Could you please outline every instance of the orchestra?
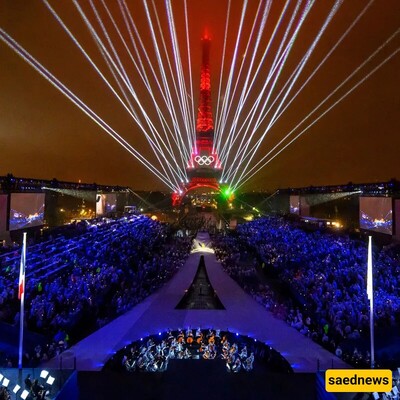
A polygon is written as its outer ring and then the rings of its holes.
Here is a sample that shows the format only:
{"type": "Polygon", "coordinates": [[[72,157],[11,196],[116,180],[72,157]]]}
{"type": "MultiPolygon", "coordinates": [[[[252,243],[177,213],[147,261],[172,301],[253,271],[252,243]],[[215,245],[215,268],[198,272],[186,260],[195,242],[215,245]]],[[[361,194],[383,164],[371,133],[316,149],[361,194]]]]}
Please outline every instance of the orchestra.
{"type": "Polygon", "coordinates": [[[221,330],[217,330],[209,329],[205,335],[199,327],[194,334],[192,329],[188,327],[185,332],[181,329],[174,333],[172,330],[168,330],[166,338],[159,343],[155,343],[153,339],[149,338],[145,344],[131,347],[127,353],[122,357],[122,364],[126,370],[131,372],[136,371],[161,372],[166,370],[170,359],[202,359],[206,360],[221,359],[225,361],[227,371],[237,373],[242,369],[247,372],[253,370],[254,358],[254,352],[251,352],[249,357],[247,346],[243,345],[240,349],[238,343],[230,343],[226,334],[221,335],[221,330]]]}

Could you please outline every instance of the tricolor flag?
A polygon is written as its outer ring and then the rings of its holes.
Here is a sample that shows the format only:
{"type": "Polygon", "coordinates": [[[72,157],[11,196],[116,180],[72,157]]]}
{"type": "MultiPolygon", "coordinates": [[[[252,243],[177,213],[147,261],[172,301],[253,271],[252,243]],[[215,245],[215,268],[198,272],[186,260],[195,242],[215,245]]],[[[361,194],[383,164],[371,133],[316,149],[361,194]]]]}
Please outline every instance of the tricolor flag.
{"type": "Polygon", "coordinates": [[[372,238],[370,235],[369,238],[368,251],[367,272],[367,295],[369,300],[372,301],[373,297],[373,281],[372,260],[372,238]]]}
{"type": "Polygon", "coordinates": [[[18,366],[21,371],[22,369],[22,365],[23,343],[24,317],[24,302],[25,280],[25,275],[26,253],[26,238],[27,234],[25,231],[23,234],[23,245],[21,253],[20,274],[19,279],[19,283],[18,298],[21,300],[20,305],[20,324],[19,347],[19,357],[18,366]]]}
{"type": "Polygon", "coordinates": [[[20,267],[19,284],[18,295],[18,299],[22,299],[25,289],[25,274],[26,254],[26,235],[24,232],[23,241],[23,245],[21,255],[20,267]]]}

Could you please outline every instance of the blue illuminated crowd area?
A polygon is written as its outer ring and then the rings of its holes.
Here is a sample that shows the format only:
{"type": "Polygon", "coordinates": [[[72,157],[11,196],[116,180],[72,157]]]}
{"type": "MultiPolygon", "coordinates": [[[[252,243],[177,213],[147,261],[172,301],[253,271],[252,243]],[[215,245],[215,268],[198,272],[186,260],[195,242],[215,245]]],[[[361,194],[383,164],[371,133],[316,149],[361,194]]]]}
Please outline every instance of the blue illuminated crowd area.
{"type": "MultiPolygon", "coordinates": [[[[367,260],[367,242],[337,233],[319,232],[306,232],[285,219],[280,217],[265,217],[239,226],[236,231],[227,236],[215,235],[214,242],[217,256],[229,274],[260,303],[300,332],[318,342],[351,364],[357,366],[370,367],[369,341],[369,303],[366,290],[367,260]]],[[[386,247],[375,247],[373,252],[374,264],[374,286],[375,320],[378,348],[377,365],[396,368],[400,360],[400,349],[397,332],[400,325],[400,246],[391,245],[386,247]],[[385,353],[385,344],[388,349],[385,353]]]]}
{"type": "MultiPolygon", "coordinates": [[[[26,266],[25,316],[28,329],[45,335],[50,341],[47,346],[37,346],[30,355],[26,355],[24,362],[27,366],[35,365],[63,351],[69,344],[76,342],[130,309],[157,289],[177,271],[183,264],[190,251],[191,238],[176,238],[168,226],[143,216],[133,216],[114,220],[96,220],[74,224],[65,229],[65,233],[45,241],[28,246],[26,266]]],[[[0,320],[17,325],[19,318],[18,283],[21,252],[17,249],[0,256],[0,320]]],[[[15,366],[15,358],[7,357],[7,366],[15,366]]]]}
{"type": "MultiPolygon", "coordinates": [[[[133,307],[166,282],[182,267],[190,252],[192,237],[178,237],[170,226],[143,216],[134,216],[112,220],[106,219],[81,222],[67,227],[55,236],[38,243],[31,243],[27,250],[26,291],[25,314],[28,330],[43,334],[48,340],[48,346],[38,346],[25,356],[24,363],[28,366],[36,365],[52,357],[133,307]]],[[[365,242],[338,233],[306,232],[282,217],[266,217],[238,226],[237,230],[227,234],[217,234],[212,237],[217,258],[221,261],[226,272],[267,309],[305,335],[320,343],[340,357],[355,365],[369,367],[369,309],[366,291],[367,248],[365,242]]],[[[385,332],[394,333],[394,344],[398,338],[395,333],[400,323],[400,251],[398,245],[374,249],[375,316],[377,331],[377,366],[396,367],[400,358],[400,347],[394,345],[389,357],[379,352],[379,337],[386,339],[385,332]]],[[[20,258],[20,249],[15,249],[0,255],[0,320],[17,326],[19,320],[18,281],[20,258]]],[[[7,366],[15,366],[15,358],[7,357],[7,366]]]]}

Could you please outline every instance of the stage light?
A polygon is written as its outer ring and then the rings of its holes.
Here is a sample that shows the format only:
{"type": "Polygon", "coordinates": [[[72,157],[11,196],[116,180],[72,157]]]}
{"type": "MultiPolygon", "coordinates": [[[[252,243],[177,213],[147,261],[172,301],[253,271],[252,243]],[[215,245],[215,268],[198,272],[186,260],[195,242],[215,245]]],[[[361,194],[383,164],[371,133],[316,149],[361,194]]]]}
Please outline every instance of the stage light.
{"type": "Polygon", "coordinates": [[[8,386],[10,382],[10,380],[4,377],[2,384],[2,386],[7,387],[8,387],[8,386]]]}
{"type": "Polygon", "coordinates": [[[28,395],[29,395],[29,391],[28,391],[24,389],[21,394],[20,396],[23,400],[27,399],[28,395]]]}
{"type": "Polygon", "coordinates": [[[46,370],[42,370],[40,374],[40,377],[46,379],[49,374],[50,373],[46,370]]]}
{"type": "Polygon", "coordinates": [[[13,390],[13,394],[14,392],[16,394],[21,388],[21,386],[20,386],[17,384],[16,384],[13,390]]]}

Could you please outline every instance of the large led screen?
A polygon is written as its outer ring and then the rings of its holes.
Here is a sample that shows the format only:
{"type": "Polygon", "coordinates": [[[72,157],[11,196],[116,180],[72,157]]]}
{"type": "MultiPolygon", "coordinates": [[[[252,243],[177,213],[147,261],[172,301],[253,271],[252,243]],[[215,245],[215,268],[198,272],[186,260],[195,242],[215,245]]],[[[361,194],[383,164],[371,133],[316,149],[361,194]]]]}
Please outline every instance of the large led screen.
{"type": "Polygon", "coordinates": [[[295,214],[299,214],[300,212],[300,198],[299,196],[291,195],[290,198],[290,213],[295,214]]]}
{"type": "Polygon", "coordinates": [[[33,227],[43,225],[44,223],[45,193],[13,193],[11,196],[9,223],[9,231],[33,227]]]}
{"type": "Polygon", "coordinates": [[[111,193],[107,194],[98,194],[96,200],[96,214],[97,216],[101,216],[106,215],[110,213],[116,212],[117,204],[117,195],[114,193],[111,193]]]}
{"type": "Polygon", "coordinates": [[[0,232],[4,232],[6,231],[7,215],[7,199],[8,195],[0,195],[0,232]]]}
{"type": "Polygon", "coordinates": [[[388,197],[360,197],[360,228],[363,229],[392,235],[392,199],[388,197]]]}
{"type": "Polygon", "coordinates": [[[396,237],[399,241],[400,239],[400,199],[396,199],[395,202],[395,229],[396,237]]]}
{"type": "Polygon", "coordinates": [[[306,217],[310,217],[310,207],[308,199],[308,197],[306,198],[305,196],[301,196],[300,199],[300,215],[306,217]]]}

